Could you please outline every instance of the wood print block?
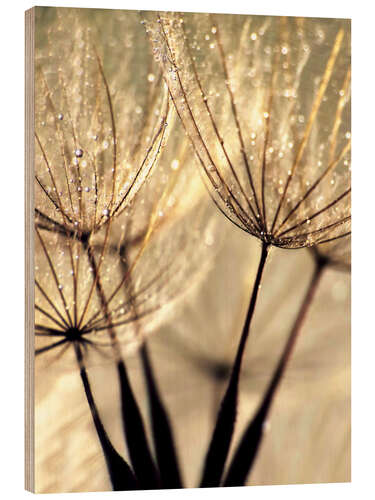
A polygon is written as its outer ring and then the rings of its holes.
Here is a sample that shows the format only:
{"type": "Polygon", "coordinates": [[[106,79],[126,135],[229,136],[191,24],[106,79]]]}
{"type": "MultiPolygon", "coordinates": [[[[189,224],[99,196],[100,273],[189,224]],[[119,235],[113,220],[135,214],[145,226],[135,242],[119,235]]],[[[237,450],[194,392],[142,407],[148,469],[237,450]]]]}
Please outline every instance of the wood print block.
{"type": "Polygon", "coordinates": [[[350,325],[351,211],[350,20],[336,19],[154,12],[36,7],[26,13],[26,90],[27,274],[30,289],[27,298],[26,488],[39,493],[196,488],[350,481],[350,325]]]}

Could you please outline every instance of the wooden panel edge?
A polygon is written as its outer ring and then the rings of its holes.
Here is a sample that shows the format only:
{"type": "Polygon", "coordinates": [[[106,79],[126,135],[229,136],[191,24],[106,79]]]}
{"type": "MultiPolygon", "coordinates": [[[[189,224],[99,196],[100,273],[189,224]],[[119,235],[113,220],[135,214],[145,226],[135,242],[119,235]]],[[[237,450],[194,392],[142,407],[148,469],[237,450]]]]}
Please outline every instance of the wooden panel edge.
{"type": "Polygon", "coordinates": [[[34,427],[34,235],[34,127],[34,82],[35,8],[25,11],[25,489],[35,493],[35,473],[34,468],[35,464],[34,427]]]}

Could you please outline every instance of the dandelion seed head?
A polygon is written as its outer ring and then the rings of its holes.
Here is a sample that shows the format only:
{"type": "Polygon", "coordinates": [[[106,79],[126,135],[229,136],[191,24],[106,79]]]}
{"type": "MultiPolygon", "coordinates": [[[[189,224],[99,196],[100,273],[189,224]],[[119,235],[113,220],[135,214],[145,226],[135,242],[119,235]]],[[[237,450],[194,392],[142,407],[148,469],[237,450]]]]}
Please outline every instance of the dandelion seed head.
{"type": "MultiPolygon", "coordinates": [[[[185,30],[181,34],[178,26],[165,37],[160,36],[155,44],[159,50],[171,50],[174,56],[176,80],[165,74],[175,104],[198,155],[204,154],[205,174],[215,202],[229,219],[247,232],[263,241],[285,248],[298,248],[318,244],[326,239],[339,237],[350,229],[349,179],[343,172],[346,144],[350,101],[347,78],[350,65],[350,34],[345,23],[333,22],[331,36],[314,20],[304,20],[303,27],[299,20],[289,19],[283,25],[279,18],[268,18],[265,24],[253,18],[250,33],[246,24],[238,28],[238,36],[231,35],[217,23],[218,36],[214,40],[220,50],[212,52],[202,47],[199,57],[190,57],[185,45],[198,48],[190,18],[185,23],[185,30]],[[214,100],[208,109],[204,100],[213,88],[224,98],[216,109],[214,100]],[[276,32],[291,34],[287,42],[284,36],[279,46],[272,35],[276,32]],[[338,89],[343,90],[348,99],[343,100],[338,89]],[[335,170],[340,171],[340,178],[331,175],[335,170]],[[211,73],[207,68],[219,68],[211,73]],[[185,113],[187,105],[192,113],[185,113]]],[[[165,14],[162,18],[167,25],[173,15],[165,14]]],[[[155,28],[155,33],[160,33],[160,26],[155,28]]]]}

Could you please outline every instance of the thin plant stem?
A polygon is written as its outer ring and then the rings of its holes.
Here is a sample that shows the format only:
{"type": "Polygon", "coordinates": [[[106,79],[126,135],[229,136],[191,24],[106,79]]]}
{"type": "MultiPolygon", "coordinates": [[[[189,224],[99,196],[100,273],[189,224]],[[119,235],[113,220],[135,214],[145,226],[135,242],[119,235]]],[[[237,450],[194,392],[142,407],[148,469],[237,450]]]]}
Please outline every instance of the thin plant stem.
{"type": "Polygon", "coordinates": [[[151,417],[153,438],[159,471],[160,472],[161,488],[176,489],[183,487],[173,434],[168,414],[164,404],[160,395],[146,343],[143,343],[140,353],[145,377],[148,395],[151,417]]]}
{"type": "Polygon", "coordinates": [[[251,296],[246,318],[241,336],[227,389],[222,401],[221,405],[217,418],[216,424],[206,458],[200,487],[219,487],[230,445],[233,433],[236,416],[238,395],[238,390],[241,366],[245,348],[260,286],[263,272],[266,262],[270,246],[266,243],[262,243],[262,250],[256,277],[251,296]]]}
{"type": "Polygon", "coordinates": [[[120,387],[121,399],[122,419],[125,437],[131,461],[141,489],[155,489],[159,487],[159,478],[148,443],[141,413],[132,389],[124,360],[122,358],[116,334],[114,330],[115,325],[111,323],[107,300],[104,293],[99,273],[99,269],[96,263],[92,248],[88,242],[84,243],[93,272],[97,292],[99,296],[105,317],[109,323],[107,327],[111,341],[112,347],[115,355],[120,387]]]}
{"type": "Polygon", "coordinates": [[[314,271],[303,301],[287,340],[282,353],[267,390],[257,411],[246,430],[234,455],[224,482],[223,486],[239,486],[244,485],[253,465],[262,440],[264,426],[277,390],[284,375],[287,365],[295,346],[297,340],[318,287],[323,272],[327,264],[327,260],[323,258],[316,258],[314,271]]]}
{"type": "Polygon", "coordinates": [[[78,342],[74,343],[76,357],[80,372],[81,379],[84,387],[86,397],[97,433],[103,452],[114,491],[119,491],[138,489],[137,481],[130,467],[122,457],[117,452],[110,441],[103,425],[96,406],[84,362],[81,348],[78,342]]]}

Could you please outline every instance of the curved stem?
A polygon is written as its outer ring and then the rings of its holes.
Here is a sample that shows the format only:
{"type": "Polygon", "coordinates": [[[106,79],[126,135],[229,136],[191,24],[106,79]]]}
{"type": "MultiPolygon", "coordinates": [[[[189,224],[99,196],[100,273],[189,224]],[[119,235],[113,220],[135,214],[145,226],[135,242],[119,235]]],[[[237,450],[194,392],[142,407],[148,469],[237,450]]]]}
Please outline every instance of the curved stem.
{"type": "Polygon", "coordinates": [[[108,437],[103,425],[96,406],[84,362],[81,348],[79,344],[75,342],[74,346],[77,362],[80,370],[80,374],[91,413],[92,417],[103,452],[114,491],[119,491],[138,489],[137,481],[130,467],[114,448],[108,437]]]}
{"type": "Polygon", "coordinates": [[[263,242],[261,255],[259,263],[256,277],[251,296],[246,318],[235,358],[229,383],[225,394],[221,404],[212,438],[206,457],[205,464],[200,487],[214,487],[219,486],[227,457],[234,429],[236,415],[238,394],[238,389],[242,360],[246,344],[260,286],[261,280],[269,249],[269,245],[263,242]]]}
{"type": "Polygon", "coordinates": [[[276,393],[284,374],[298,337],[307,315],[308,310],[312,302],[319,284],[323,271],[326,267],[327,261],[323,259],[316,260],[315,269],[301,306],[282,353],[267,390],[257,411],[246,430],[238,446],[225,479],[223,486],[239,486],[244,485],[256,457],[262,438],[264,426],[272,403],[276,393]]]}

